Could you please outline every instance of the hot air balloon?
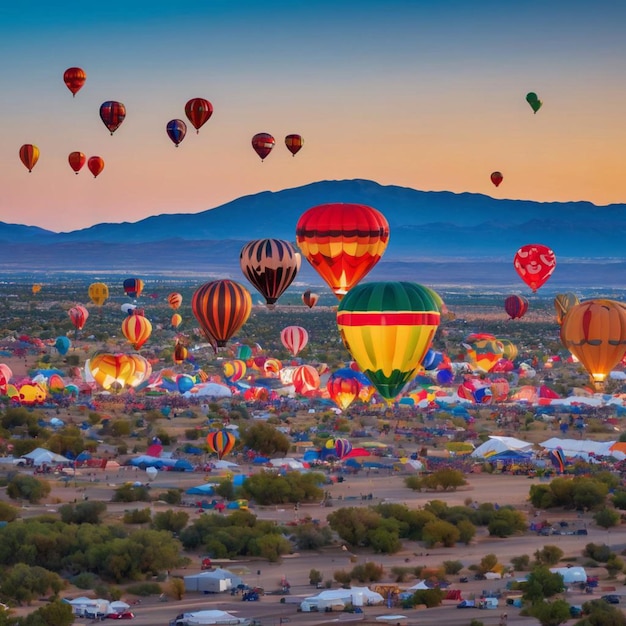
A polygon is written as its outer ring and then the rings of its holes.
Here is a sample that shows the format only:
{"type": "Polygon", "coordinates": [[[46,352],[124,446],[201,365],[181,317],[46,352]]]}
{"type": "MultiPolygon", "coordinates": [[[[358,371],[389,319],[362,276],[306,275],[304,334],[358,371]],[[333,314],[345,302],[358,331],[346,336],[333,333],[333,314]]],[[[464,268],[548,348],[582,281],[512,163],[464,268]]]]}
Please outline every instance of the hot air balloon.
{"type": "Polygon", "coordinates": [[[295,368],[292,377],[292,383],[297,394],[303,395],[307,395],[320,388],[320,376],[316,369],[310,365],[302,365],[295,368]]]}
{"type": "Polygon", "coordinates": [[[75,172],[76,176],[85,164],[87,160],[85,154],[79,151],[73,151],[68,156],[68,161],[71,169],[75,172]]]}
{"type": "Polygon", "coordinates": [[[68,352],[71,345],[71,342],[69,338],[65,336],[60,336],[56,338],[54,345],[60,355],[64,355],[68,352]]]}
{"type": "Polygon", "coordinates": [[[359,395],[361,386],[357,372],[349,368],[342,368],[332,373],[328,380],[326,387],[330,397],[341,410],[345,411],[359,395]]]}
{"type": "Polygon", "coordinates": [[[150,322],[145,316],[135,311],[133,313],[125,318],[122,323],[122,332],[131,345],[137,350],[139,350],[149,338],[152,332],[152,326],[150,322]]]}
{"type": "Polygon", "coordinates": [[[518,350],[517,346],[507,339],[498,339],[499,343],[502,345],[503,353],[503,358],[511,361],[515,360],[518,354],[518,350]]]}
{"type": "Polygon", "coordinates": [[[132,378],[135,367],[135,361],[126,354],[101,353],[94,356],[86,363],[86,367],[96,383],[100,385],[104,390],[124,388],[132,378]]]}
{"type": "Polygon", "coordinates": [[[92,302],[97,306],[102,306],[109,296],[109,291],[108,287],[105,283],[99,282],[95,282],[90,285],[88,289],[88,294],[92,302]]]}
{"type": "Polygon", "coordinates": [[[466,359],[471,365],[473,370],[485,373],[491,371],[494,366],[504,355],[504,347],[500,341],[493,335],[486,333],[472,333],[463,340],[463,345],[466,351],[466,359]]]}
{"type": "Polygon", "coordinates": [[[137,305],[129,303],[125,303],[120,306],[120,310],[127,315],[131,315],[133,311],[137,309],[137,305]]]}
{"type": "Polygon", "coordinates": [[[185,114],[198,133],[200,128],[209,120],[213,112],[213,107],[210,101],[203,98],[193,98],[188,101],[185,106],[185,114]]]}
{"type": "Polygon", "coordinates": [[[32,144],[25,144],[20,147],[19,154],[20,160],[30,173],[39,159],[40,153],[39,148],[32,144]]]}
{"type": "Polygon", "coordinates": [[[303,147],[303,138],[298,134],[290,134],[285,137],[285,143],[287,148],[292,154],[294,157],[298,151],[303,147]]]}
{"type": "Polygon", "coordinates": [[[131,298],[138,298],[141,294],[143,290],[144,286],[144,280],[137,278],[129,278],[124,280],[123,285],[124,292],[131,298]]]}
{"type": "Polygon", "coordinates": [[[570,308],[563,320],[560,333],[562,343],[585,367],[597,389],[601,389],[608,374],[622,359],[626,352],[626,305],[616,301],[607,299],[595,299],[582,302],[570,308]]]}
{"type": "Polygon", "coordinates": [[[498,187],[501,183],[503,181],[503,177],[502,173],[498,171],[494,171],[490,176],[491,180],[495,187],[498,187]]]}
{"type": "Polygon", "coordinates": [[[360,204],[335,203],[316,206],[306,211],[300,218],[296,227],[296,242],[309,262],[330,287],[335,295],[340,299],[374,267],[385,251],[389,238],[389,226],[384,216],[374,208],[360,204]]]}
{"type": "Polygon", "coordinates": [[[557,294],[554,300],[554,304],[556,312],[556,316],[558,324],[561,325],[565,316],[570,308],[580,303],[578,298],[575,293],[567,292],[568,293],[557,294]]]}
{"type": "Polygon", "coordinates": [[[275,139],[271,134],[267,133],[259,133],[253,136],[251,143],[254,150],[261,159],[263,161],[269,154],[273,148],[275,144],[275,139]]]}
{"type": "Polygon", "coordinates": [[[210,450],[218,455],[218,459],[221,459],[232,451],[236,443],[236,438],[230,431],[223,429],[225,430],[213,431],[207,434],[206,441],[210,450]]]}
{"type": "Polygon", "coordinates": [[[493,398],[492,391],[489,385],[479,379],[471,378],[466,380],[458,387],[457,392],[460,397],[476,404],[486,404],[491,403],[493,398]]]}
{"type": "Polygon", "coordinates": [[[504,309],[511,319],[520,319],[524,316],[528,309],[529,303],[527,299],[522,296],[516,295],[511,295],[506,298],[504,304],[504,309]]]}
{"type": "Polygon", "coordinates": [[[79,90],[84,86],[86,79],[86,74],[84,70],[78,67],[71,67],[64,71],[63,79],[67,87],[71,92],[74,98],[79,90]]]}
{"type": "Polygon", "coordinates": [[[529,92],[526,96],[526,100],[533,110],[534,114],[536,114],[543,104],[541,100],[540,100],[535,92],[529,92]]]}
{"type": "Polygon", "coordinates": [[[528,244],[521,247],[514,256],[514,266],[517,273],[528,286],[535,292],[546,282],[553,272],[556,266],[556,258],[554,252],[547,246],[540,244],[528,244]]]}
{"type": "Polygon", "coordinates": [[[176,313],[174,315],[173,313],[171,320],[171,324],[174,329],[178,328],[182,322],[182,317],[180,314],[176,313]]]}
{"type": "Polygon", "coordinates": [[[353,447],[349,440],[344,438],[336,438],[334,448],[337,456],[340,460],[345,458],[351,452],[353,447]]]}
{"type": "Polygon", "coordinates": [[[187,359],[188,355],[188,350],[181,342],[177,342],[174,348],[173,359],[176,364],[181,364],[187,359]]]}
{"type": "Polygon", "coordinates": [[[87,164],[88,168],[95,178],[103,171],[105,164],[103,159],[99,156],[93,156],[88,159],[87,164]]]}
{"type": "Polygon", "coordinates": [[[168,136],[177,148],[185,137],[187,131],[187,127],[184,121],[179,119],[173,119],[168,122],[166,126],[166,131],[168,136]]]}
{"type": "Polygon", "coordinates": [[[236,359],[238,360],[228,361],[224,364],[223,369],[224,374],[225,378],[231,382],[236,382],[246,375],[247,369],[246,363],[242,360],[236,359]]]}
{"type": "Polygon", "coordinates": [[[31,290],[33,295],[35,295],[41,291],[43,285],[36,283],[32,285],[31,290]]]}
{"type": "Polygon", "coordinates": [[[103,122],[112,135],[117,130],[124,120],[126,115],[126,111],[125,107],[121,102],[113,101],[105,101],[100,108],[100,116],[103,122]]]}
{"type": "Polygon", "coordinates": [[[77,305],[69,309],[68,314],[72,323],[78,332],[80,329],[81,331],[84,326],[89,315],[88,309],[81,305],[77,305]]]}
{"type": "Polygon", "coordinates": [[[276,302],[294,280],[300,268],[301,262],[301,256],[288,241],[276,239],[262,239],[251,241],[244,246],[240,253],[240,266],[244,275],[249,281],[264,297],[268,308],[273,308],[276,302]]]}
{"type": "Polygon", "coordinates": [[[168,294],[167,300],[170,307],[174,310],[178,309],[182,305],[183,298],[181,294],[176,292],[168,294]]]}
{"type": "Polygon", "coordinates": [[[250,293],[237,282],[225,279],[205,283],[194,292],[192,299],[192,311],[205,335],[209,340],[213,339],[218,347],[224,347],[229,339],[245,324],[251,312],[252,304],[250,293]]]}
{"type": "Polygon", "coordinates": [[[287,326],[281,332],[281,342],[294,357],[307,345],[309,337],[308,332],[303,327],[297,326],[287,326]]]}
{"type": "Polygon", "coordinates": [[[134,388],[139,386],[144,382],[148,381],[152,373],[152,366],[148,360],[140,354],[135,353],[126,355],[128,359],[132,361],[134,366],[134,369],[132,374],[127,381],[127,385],[134,388]]]}
{"type": "Polygon", "coordinates": [[[319,299],[319,294],[311,292],[310,290],[306,290],[302,295],[302,301],[308,308],[313,308],[319,299]]]}
{"type": "Polygon", "coordinates": [[[431,343],[440,321],[440,313],[435,302],[429,292],[419,284],[407,282],[372,282],[353,287],[338,305],[337,322],[343,342],[362,371],[366,374],[382,397],[391,402],[415,375],[431,343]]]}

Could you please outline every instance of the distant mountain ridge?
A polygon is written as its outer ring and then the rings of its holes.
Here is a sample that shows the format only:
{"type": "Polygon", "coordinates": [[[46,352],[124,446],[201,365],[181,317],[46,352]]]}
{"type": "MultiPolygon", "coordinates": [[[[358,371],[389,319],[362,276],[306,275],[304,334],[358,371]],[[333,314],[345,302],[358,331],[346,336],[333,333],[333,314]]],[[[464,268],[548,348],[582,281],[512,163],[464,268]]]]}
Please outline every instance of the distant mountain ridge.
{"type": "MultiPolygon", "coordinates": [[[[134,223],[104,223],[71,232],[58,233],[35,227],[0,222],[0,240],[4,254],[0,259],[0,269],[13,270],[18,268],[60,270],[76,267],[78,258],[85,269],[106,267],[111,270],[152,269],[175,270],[211,268],[238,271],[240,249],[244,242],[257,238],[274,237],[294,241],[296,224],[301,214],[310,207],[327,202],[355,202],[373,206],[385,215],[390,225],[390,242],[383,259],[389,269],[396,263],[409,264],[452,259],[495,259],[509,264],[517,248],[527,243],[543,243],[553,248],[558,259],[581,260],[613,258],[626,261],[626,204],[599,207],[587,202],[543,203],[520,200],[498,199],[481,194],[421,191],[397,186],[384,186],[370,180],[319,181],[279,192],[264,192],[239,198],[224,205],[195,214],[165,214],[153,216],[134,223]]],[[[617,272],[618,262],[611,267],[617,272]]]]}

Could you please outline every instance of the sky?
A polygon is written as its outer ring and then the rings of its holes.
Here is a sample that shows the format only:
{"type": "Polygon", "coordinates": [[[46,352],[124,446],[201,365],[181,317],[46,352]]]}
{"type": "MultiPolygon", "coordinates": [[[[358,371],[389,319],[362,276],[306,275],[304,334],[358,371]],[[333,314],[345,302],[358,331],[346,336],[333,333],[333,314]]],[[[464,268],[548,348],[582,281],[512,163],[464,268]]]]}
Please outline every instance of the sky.
{"type": "Polygon", "coordinates": [[[415,189],[481,193],[496,197],[551,201],[587,200],[599,205],[626,202],[626,37],[626,3],[615,0],[508,0],[254,0],[202,0],[192,3],[133,0],[121,3],[31,1],[2,4],[0,11],[0,125],[0,221],[38,226],[60,233],[104,222],[132,222],[163,213],[198,213],[246,195],[301,186],[320,180],[366,179],[415,189]],[[184,104],[194,96],[211,100],[215,113],[197,135],[189,123],[187,136],[177,149],[164,132],[169,119],[185,119],[184,104]],[[85,167],[77,176],[69,167],[67,155],[76,150],[105,159],[105,170],[95,179],[85,167]],[[111,99],[125,104],[127,117],[112,137],[99,117],[100,104],[111,99]],[[265,131],[277,139],[272,153],[262,162],[251,148],[251,137],[265,131]],[[83,67],[88,80],[74,98],[63,82],[65,68],[83,67]],[[37,144],[41,157],[30,174],[18,158],[21,144],[37,144]],[[293,158],[284,145],[284,136],[301,133],[305,147],[293,158]],[[544,105],[535,115],[524,98],[529,91],[536,92],[544,105]],[[497,169],[505,177],[498,189],[490,182],[490,174],[497,169]]]}

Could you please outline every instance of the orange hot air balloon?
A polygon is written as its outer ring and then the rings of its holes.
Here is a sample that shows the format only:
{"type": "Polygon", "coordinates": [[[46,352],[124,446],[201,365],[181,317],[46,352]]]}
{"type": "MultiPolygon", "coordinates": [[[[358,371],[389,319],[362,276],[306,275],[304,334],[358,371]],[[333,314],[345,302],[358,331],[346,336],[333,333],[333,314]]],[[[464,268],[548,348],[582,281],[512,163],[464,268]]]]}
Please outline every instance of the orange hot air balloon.
{"type": "Polygon", "coordinates": [[[343,412],[345,411],[359,395],[361,388],[357,373],[349,368],[342,368],[333,373],[329,378],[327,384],[327,390],[331,398],[343,412]]]}
{"type": "Polygon", "coordinates": [[[136,350],[140,349],[149,338],[152,332],[152,326],[150,322],[143,314],[134,311],[126,317],[122,323],[122,331],[124,335],[129,342],[136,350]]]}
{"type": "Polygon", "coordinates": [[[259,133],[253,136],[251,143],[253,148],[262,161],[269,155],[275,144],[275,139],[271,134],[267,133],[259,133]]]}
{"type": "Polygon", "coordinates": [[[85,154],[79,151],[74,151],[69,154],[68,159],[69,164],[73,171],[78,174],[80,170],[84,166],[86,162],[86,158],[85,154]]]}
{"type": "Polygon", "coordinates": [[[626,306],[619,302],[607,299],[586,300],[570,308],[563,320],[560,333],[562,343],[584,366],[597,389],[601,389],[605,380],[610,372],[622,359],[626,352],[626,306]]]}
{"type": "Polygon", "coordinates": [[[546,282],[553,272],[556,266],[556,260],[555,253],[547,246],[540,244],[528,244],[520,248],[515,255],[514,260],[514,268],[523,281],[535,292],[546,282]]]}
{"type": "Polygon", "coordinates": [[[176,343],[174,348],[173,359],[176,364],[181,364],[187,359],[188,355],[188,349],[184,345],[180,343],[176,343]]]}
{"type": "Polygon", "coordinates": [[[220,430],[208,433],[206,440],[210,450],[218,455],[218,459],[221,459],[232,451],[236,443],[236,438],[229,430],[220,430]]]}
{"type": "Polygon", "coordinates": [[[209,120],[213,113],[213,107],[210,101],[203,98],[193,98],[188,101],[185,106],[185,114],[198,133],[200,128],[209,120]]]}
{"type": "Polygon", "coordinates": [[[252,304],[250,293],[237,282],[225,279],[205,283],[194,292],[192,299],[192,311],[205,335],[219,347],[224,347],[229,339],[245,324],[251,312],[252,304]]]}
{"type": "Polygon", "coordinates": [[[319,299],[319,294],[311,292],[309,289],[302,294],[302,301],[307,307],[312,308],[316,305],[319,299]]]}
{"type": "Polygon", "coordinates": [[[103,171],[104,167],[104,161],[101,157],[97,156],[93,156],[88,159],[88,168],[95,178],[103,171]]]}
{"type": "Polygon", "coordinates": [[[500,185],[503,180],[503,176],[501,172],[497,171],[496,171],[491,174],[490,179],[491,177],[491,182],[497,187],[500,185]]]}
{"type": "Polygon", "coordinates": [[[25,144],[20,147],[19,154],[20,159],[25,167],[31,172],[38,160],[40,155],[40,152],[38,147],[32,144],[25,144]]]}
{"type": "Polygon", "coordinates": [[[277,301],[294,280],[301,266],[301,254],[287,241],[276,239],[262,239],[251,241],[244,246],[240,253],[240,266],[243,274],[265,298],[267,307],[272,309],[277,301]]]}
{"type": "Polygon", "coordinates": [[[293,370],[292,383],[296,392],[301,395],[306,395],[320,388],[320,376],[316,369],[310,365],[302,365],[293,370]]]}
{"type": "Polygon", "coordinates": [[[117,130],[124,120],[126,115],[126,110],[123,103],[115,101],[105,101],[100,108],[100,115],[101,119],[112,135],[117,130]]]}
{"type": "Polygon", "coordinates": [[[292,154],[294,157],[298,151],[303,147],[303,138],[298,134],[290,134],[285,137],[285,143],[287,148],[292,154]]]}
{"type": "Polygon", "coordinates": [[[181,305],[183,300],[182,294],[174,292],[169,294],[167,299],[170,307],[174,310],[178,309],[181,305]]]}
{"type": "Polygon", "coordinates": [[[171,320],[171,324],[174,329],[178,328],[182,322],[182,317],[180,314],[176,313],[174,315],[173,313],[171,320]]]}
{"type": "Polygon", "coordinates": [[[366,275],[378,262],[386,249],[389,238],[389,225],[384,216],[374,208],[361,204],[333,203],[316,206],[306,211],[300,218],[296,227],[296,242],[309,262],[330,287],[339,300],[366,275]]]}
{"type": "Polygon", "coordinates": [[[143,382],[148,380],[152,373],[152,366],[149,360],[137,353],[133,354],[128,354],[127,357],[134,362],[134,369],[133,373],[127,382],[128,386],[133,387],[133,388],[138,386],[143,382]]]}
{"type": "Polygon", "coordinates": [[[84,306],[80,305],[76,305],[69,310],[68,314],[72,323],[78,332],[80,329],[81,331],[84,326],[89,315],[88,310],[84,306]]]}
{"type": "Polygon", "coordinates": [[[86,73],[82,68],[76,67],[71,67],[64,71],[63,79],[67,87],[71,92],[74,97],[79,90],[83,87],[86,81],[86,73]]]}
{"type": "Polygon", "coordinates": [[[229,361],[224,364],[223,369],[224,375],[227,380],[231,382],[235,382],[241,379],[246,374],[247,370],[246,363],[242,360],[235,360],[233,361],[229,361]]]}
{"type": "Polygon", "coordinates": [[[105,390],[114,389],[121,389],[127,386],[132,378],[135,370],[136,363],[129,355],[123,354],[100,353],[90,358],[86,365],[95,382],[105,390]]]}
{"type": "Polygon", "coordinates": [[[90,285],[88,289],[88,294],[93,303],[97,306],[102,306],[109,296],[109,291],[108,287],[105,283],[99,282],[95,282],[90,285]]]}
{"type": "Polygon", "coordinates": [[[42,285],[37,283],[35,284],[33,284],[31,290],[32,290],[32,294],[35,295],[41,291],[42,287],[42,285]]]}

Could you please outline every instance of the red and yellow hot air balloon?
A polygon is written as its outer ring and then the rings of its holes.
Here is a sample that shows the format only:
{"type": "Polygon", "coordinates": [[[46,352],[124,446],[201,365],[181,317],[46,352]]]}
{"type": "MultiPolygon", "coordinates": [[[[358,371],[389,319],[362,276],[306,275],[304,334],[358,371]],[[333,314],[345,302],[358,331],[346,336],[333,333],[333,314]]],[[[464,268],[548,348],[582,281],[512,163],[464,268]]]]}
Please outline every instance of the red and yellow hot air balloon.
{"type": "Polygon", "coordinates": [[[313,292],[307,289],[302,295],[302,301],[307,307],[312,308],[316,305],[319,300],[319,294],[313,292]]]}
{"type": "Polygon", "coordinates": [[[309,337],[307,330],[299,326],[287,326],[281,332],[281,342],[285,347],[294,357],[297,356],[300,351],[306,347],[309,337]]]}
{"type": "Polygon", "coordinates": [[[294,157],[298,151],[303,147],[304,142],[302,136],[298,134],[290,134],[285,137],[285,144],[287,148],[292,154],[294,157]]]}
{"type": "Polygon", "coordinates": [[[247,369],[246,363],[242,360],[238,360],[228,361],[224,364],[223,368],[223,372],[226,379],[231,382],[236,382],[245,376],[247,369]]]}
{"type": "Polygon", "coordinates": [[[357,372],[349,368],[342,368],[332,373],[328,380],[326,387],[330,397],[343,412],[358,398],[361,388],[357,372]]]}
{"type": "Polygon", "coordinates": [[[25,144],[20,147],[19,154],[20,160],[30,173],[36,164],[39,158],[40,154],[39,148],[35,145],[31,144],[25,144]]]}
{"type": "Polygon", "coordinates": [[[366,275],[378,262],[385,251],[389,238],[389,226],[384,216],[374,208],[360,204],[334,203],[316,206],[306,211],[300,218],[296,227],[296,242],[307,260],[331,288],[334,294],[340,299],[366,275]]]}
{"type": "Polygon", "coordinates": [[[99,282],[91,283],[88,289],[88,294],[92,302],[97,306],[101,307],[109,297],[109,291],[108,287],[105,283],[99,282]]]}
{"type": "Polygon", "coordinates": [[[582,302],[570,308],[563,320],[560,333],[562,343],[584,366],[597,389],[601,389],[609,373],[622,359],[626,353],[626,305],[610,299],[594,299],[582,302]]]}
{"type": "Polygon", "coordinates": [[[178,341],[175,345],[173,355],[173,359],[175,363],[180,365],[187,359],[188,355],[188,351],[187,347],[183,344],[178,341]]]}
{"type": "Polygon", "coordinates": [[[431,344],[440,322],[440,312],[429,291],[419,284],[407,282],[374,282],[354,286],[340,302],[337,313],[337,322],[343,342],[362,371],[371,381],[382,397],[391,402],[417,373],[424,357],[431,344]]]}
{"type": "Polygon", "coordinates": [[[224,347],[229,339],[245,324],[251,312],[252,304],[250,293],[237,282],[225,279],[205,283],[194,292],[192,299],[192,311],[205,335],[219,347],[224,347]]]}
{"type": "Polygon", "coordinates": [[[99,174],[103,171],[105,164],[104,159],[99,156],[93,156],[88,158],[87,165],[89,171],[93,174],[94,178],[97,178],[99,174]]]}
{"type": "Polygon", "coordinates": [[[77,175],[85,164],[87,160],[86,155],[79,151],[73,151],[68,156],[68,161],[71,168],[77,175]]]}
{"type": "Polygon", "coordinates": [[[180,325],[182,322],[182,317],[180,314],[176,313],[172,315],[171,322],[173,329],[177,329],[180,325]]]}
{"type": "Polygon", "coordinates": [[[555,253],[547,246],[540,244],[528,244],[520,248],[514,256],[514,268],[523,281],[535,292],[545,283],[552,274],[556,266],[556,260],[555,253]]]}
{"type": "Polygon", "coordinates": [[[144,281],[139,278],[128,278],[123,281],[123,287],[124,291],[129,297],[134,298],[139,298],[144,288],[144,281]]]}
{"type": "Polygon", "coordinates": [[[203,98],[192,98],[185,104],[185,114],[198,133],[200,128],[209,120],[213,113],[213,107],[210,101],[203,98]]]}
{"type": "Polygon", "coordinates": [[[270,154],[275,144],[275,139],[271,134],[263,132],[254,135],[251,141],[252,147],[262,161],[270,154]]]}
{"type": "Polygon", "coordinates": [[[152,324],[143,314],[135,310],[122,321],[122,332],[131,345],[137,350],[141,348],[149,338],[152,332],[152,324]]]}
{"type": "Polygon", "coordinates": [[[69,309],[68,314],[72,323],[78,332],[80,329],[81,331],[84,326],[89,315],[88,309],[81,305],[77,305],[69,309]]]}
{"type": "Polygon", "coordinates": [[[100,108],[100,116],[102,121],[112,135],[120,126],[124,120],[126,115],[126,110],[123,103],[115,101],[105,101],[100,108]]]}
{"type": "Polygon", "coordinates": [[[320,383],[320,376],[316,369],[310,365],[302,365],[295,368],[292,375],[292,383],[296,393],[305,396],[319,389],[320,383]]]}
{"type": "Polygon", "coordinates": [[[224,430],[214,431],[207,434],[206,441],[209,449],[218,455],[218,459],[221,459],[232,451],[236,443],[235,435],[230,431],[223,429],[224,430]]]}
{"type": "Polygon", "coordinates": [[[529,305],[528,300],[522,296],[516,295],[510,295],[505,299],[504,308],[510,319],[521,319],[527,312],[529,305]]]}
{"type": "Polygon", "coordinates": [[[240,252],[240,266],[244,275],[261,294],[265,298],[267,306],[271,309],[279,298],[294,280],[300,268],[301,262],[301,256],[288,241],[276,239],[259,239],[247,243],[240,252]]]}
{"type": "Polygon", "coordinates": [[[173,292],[168,295],[167,300],[170,307],[174,310],[178,309],[182,305],[183,298],[181,294],[176,292],[173,292]]]}
{"type": "Polygon", "coordinates": [[[570,308],[580,303],[578,298],[575,293],[568,292],[566,293],[557,294],[554,299],[554,307],[555,305],[557,323],[561,325],[565,316],[570,308]]]}
{"type": "Polygon", "coordinates": [[[63,78],[65,84],[75,98],[76,93],[83,87],[86,81],[86,73],[82,68],[76,67],[72,67],[65,70],[63,78]]]}
{"type": "Polygon", "coordinates": [[[494,335],[486,333],[473,333],[465,337],[462,344],[466,352],[466,361],[470,363],[472,369],[483,373],[490,372],[494,366],[504,355],[504,345],[494,335]]]}
{"type": "Polygon", "coordinates": [[[127,385],[134,388],[138,386],[142,383],[149,380],[152,373],[152,366],[149,360],[137,353],[125,355],[134,363],[134,369],[132,374],[128,380],[127,385]]]}
{"type": "Polygon", "coordinates": [[[101,386],[104,390],[115,389],[122,389],[128,385],[133,376],[135,368],[135,361],[125,354],[99,353],[88,360],[86,366],[97,384],[101,386]]]}

